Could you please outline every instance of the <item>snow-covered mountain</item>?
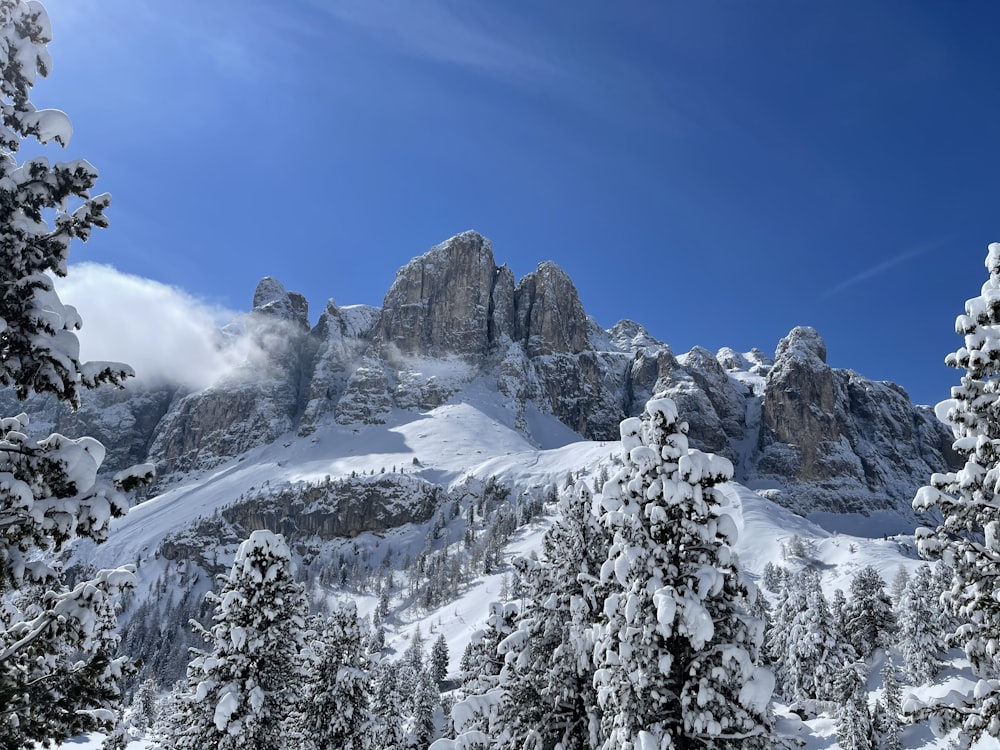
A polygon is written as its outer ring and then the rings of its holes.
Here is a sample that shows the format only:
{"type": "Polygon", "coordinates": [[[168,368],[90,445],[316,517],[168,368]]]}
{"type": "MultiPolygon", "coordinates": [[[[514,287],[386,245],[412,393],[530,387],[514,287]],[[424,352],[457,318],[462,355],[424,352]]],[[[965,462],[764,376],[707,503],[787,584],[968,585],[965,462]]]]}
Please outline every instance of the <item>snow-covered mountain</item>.
{"type": "MultiPolygon", "coordinates": [[[[72,564],[100,568],[135,562],[140,585],[124,613],[126,649],[165,685],[181,675],[192,639],[187,619],[207,616],[202,597],[252,529],[266,528],[285,533],[317,608],[329,599],[349,594],[365,615],[390,596],[390,645],[402,649],[415,627],[447,633],[454,663],[508,579],[510,557],[537,548],[555,490],[578,480],[599,486],[619,459],[618,423],[639,413],[652,394],[668,394],[690,426],[691,445],[729,457],[737,473],[725,491],[740,529],[741,561],[754,576],[784,557],[792,537],[804,544],[812,564],[826,570],[825,587],[845,588],[855,570],[872,563],[890,581],[898,568],[919,565],[908,536],[915,522],[909,501],[931,474],[954,466],[950,434],[927,407],[913,405],[902,388],[828,366],[823,338],[811,327],[794,328],[773,353],[694,350],[678,355],[632,320],[604,329],[586,314],[570,278],[548,262],[516,283],[508,267],[496,266],[489,240],[466,231],[414,259],[398,272],[381,309],[328,303],[311,328],[306,300],[269,277],[258,284],[250,313],[219,332],[219,345],[250,352],[244,364],[204,390],[191,392],[165,384],[92,394],[75,414],[43,398],[0,407],[31,414],[36,429],[97,436],[110,448],[105,467],[112,471],[144,459],[158,465],[158,485],[112,527],[111,539],[98,547],[78,544],[72,564]]],[[[815,737],[823,727],[794,730],[815,737]]]]}
{"type": "MultiPolygon", "coordinates": [[[[737,479],[832,529],[851,529],[860,515],[868,529],[893,533],[913,526],[910,498],[928,475],[954,463],[950,435],[927,407],[913,405],[902,388],[827,365],[825,344],[816,330],[795,327],[770,356],[758,349],[742,354],[725,348],[714,354],[699,348],[678,356],[634,321],[621,321],[605,330],[586,314],[571,279],[556,265],[547,261],[516,283],[508,267],[496,265],[490,242],[475,232],[463,232],[411,261],[398,272],[381,309],[328,302],[310,329],[307,300],[268,277],[259,283],[250,313],[219,332],[219,347],[246,348],[246,363],[204,390],[190,393],[174,386],[133,384],[127,391],[94,393],[75,414],[43,397],[25,407],[38,428],[98,436],[109,448],[109,471],[148,459],[157,465],[161,490],[276,442],[295,442],[339,425],[361,430],[413,420],[441,407],[473,409],[490,415],[527,445],[546,449],[586,440],[615,440],[620,419],[638,414],[653,393],[668,393],[689,418],[693,446],[728,456],[737,466],[737,479]]],[[[8,394],[1,406],[12,414],[21,409],[8,394]]]]}

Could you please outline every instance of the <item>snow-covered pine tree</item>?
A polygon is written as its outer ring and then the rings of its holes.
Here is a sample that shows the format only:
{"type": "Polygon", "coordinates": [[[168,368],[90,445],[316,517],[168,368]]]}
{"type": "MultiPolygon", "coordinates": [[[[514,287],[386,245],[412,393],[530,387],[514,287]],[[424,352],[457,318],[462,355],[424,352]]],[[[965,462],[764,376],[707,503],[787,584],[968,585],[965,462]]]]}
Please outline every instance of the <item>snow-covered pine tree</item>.
{"type": "Polygon", "coordinates": [[[516,630],[498,647],[506,662],[501,674],[505,694],[500,708],[503,737],[499,747],[514,749],[529,747],[597,748],[601,743],[600,716],[593,681],[593,626],[599,618],[604,597],[599,575],[610,541],[593,510],[593,496],[588,486],[582,481],[561,496],[556,519],[543,538],[541,559],[518,558],[513,562],[522,579],[523,607],[516,630]]]}
{"type": "Polygon", "coordinates": [[[440,692],[429,671],[423,669],[419,674],[416,691],[413,701],[413,716],[405,746],[411,750],[424,750],[429,747],[437,735],[437,724],[436,717],[440,712],[440,692]]]}
{"type": "Polygon", "coordinates": [[[444,633],[440,633],[438,637],[434,642],[432,646],[430,660],[430,667],[431,675],[435,682],[440,685],[444,681],[447,676],[449,660],[449,653],[447,641],[444,636],[444,633]]]}
{"type": "Polygon", "coordinates": [[[943,634],[940,629],[940,606],[934,586],[932,570],[928,564],[922,564],[904,587],[897,609],[898,632],[898,647],[903,659],[903,671],[909,681],[915,685],[927,684],[935,677],[941,665],[939,655],[944,649],[943,634]]]}
{"type": "Polygon", "coordinates": [[[895,576],[892,579],[889,589],[889,597],[894,606],[898,606],[904,592],[910,581],[911,575],[905,566],[900,565],[895,576]]]}
{"type": "Polygon", "coordinates": [[[499,645],[517,629],[518,607],[512,603],[491,602],[484,629],[475,635],[463,656],[463,681],[459,699],[452,708],[451,716],[455,739],[440,739],[433,743],[432,750],[491,750],[501,734],[500,719],[500,706],[504,693],[501,674],[503,662],[498,652],[499,645]]]}
{"type": "Polygon", "coordinates": [[[761,581],[764,588],[773,593],[779,593],[784,581],[784,577],[782,574],[783,567],[777,566],[769,560],[765,565],[761,581]]]}
{"type": "Polygon", "coordinates": [[[138,736],[141,737],[153,727],[158,719],[160,707],[159,687],[154,679],[148,678],[139,684],[134,693],[123,718],[123,723],[138,736]]]}
{"type": "Polygon", "coordinates": [[[841,704],[837,716],[837,734],[838,742],[842,750],[874,750],[874,731],[871,714],[868,707],[866,683],[868,674],[867,665],[863,662],[846,663],[838,678],[837,691],[841,697],[841,704]]]}
{"type": "Polygon", "coordinates": [[[988,247],[986,266],[989,276],[979,295],[965,302],[965,313],[956,318],[956,332],[965,338],[962,346],[944,360],[948,365],[965,371],[958,386],[952,387],[951,398],[938,405],[937,414],[951,426],[955,439],[953,447],[967,461],[961,471],[932,474],[929,485],[918,491],[913,504],[916,511],[937,511],[944,520],[936,529],[919,528],[916,533],[918,549],[925,557],[942,559],[953,568],[952,586],[944,598],[961,621],[951,641],[962,648],[980,680],[963,705],[941,705],[933,709],[943,718],[962,723],[961,745],[966,748],[982,736],[1000,737],[1000,651],[995,646],[1000,627],[1000,419],[1000,242],[988,247]]]}
{"type": "MultiPolygon", "coordinates": [[[[0,746],[16,747],[39,741],[60,741],[77,733],[113,725],[120,698],[119,679],[126,661],[111,656],[114,633],[99,626],[98,610],[134,579],[129,568],[102,572],[68,590],[61,573],[45,556],[79,536],[103,541],[111,518],[124,514],[128,505],[118,490],[131,488],[152,477],[149,465],[120,473],[114,488],[96,478],[106,450],[90,437],[71,439],[56,434],[37,441],[26,437],[28,416],[0,419],[0,610],[0,746]]],[[[125,364],[80,361],[76,333],[82,321],[74,308],[61,303],[49,274],[65,276],[71,241],[88,239],[94,227],[105,227],[109,195],[90,195],[98,174],[84,159],[52,164],[42,155],[19,164],[15,156],[23,142],[33,138],[41,144],[68,144],[72,131],[68,117],[59,110],[35,108],[30,95],[36,77],[48,75],[52,63],[46,46],[52,37],[49,16],[38,1],[0,0],[0,327],[0,386],[11,386],[21,399],[33,393],[48,393],[75,408],[81,391],[104,382],[120,385],[132,372],[125,364]]]]}
{"type": "Polygon", "coordinates": [[[888,652],[881,673],[883,688],[882,694],[878,700],[873,720],[873,727],[877,747],[881,750],[901,750],[900,729],[901,690],[898,680],[896,666],[888,652]]]}
{"type": "Polygon", "coordinates": [[[605,750],[666,750],[673,747],[772,748],[768,710],[773,684],[772,673],[756,664],[763,635],[761,623],[745,613],[745,598],[751,594],[740,573],[732,547],[738,535],[735,520],[723,510],[723,498],[714,485],[732,478],[732,466],[728,460],[688,448],[686,423],[680,421],[674,402],[661,397],[647,402],[644,419],[630,418],[620,424],[625,467],[603,487],[601,502],[605,524],[615,534],[600,576],[612,589],[605,603],[606,624],[599,626],[595,650],[596,680],[606,733],[605,750]]]}
{"type": "Polygon", "coordinates": [[[425,669],[424,639],[419,624],[411,638],[410,643],[399,662],[396,678],[400,696],[402,702],[401,707],[406,714],[412,714],[415,698],[421,675],[425,669]]]}
{"type": "Polygon", "coordinates": [[[848,610],[847,603],[847,599],[842,589],[836,588],[834,592],[830,605],[831,612],[835,623],[842,637],[846,639],[846,626],[848,610]]]}
{"type": "Polygon", "coordinates": [[[941,635],[942,642],[947,646],[949,642],[949,636],[956,631],[960,624],[950,592],[954,578],[954,569],[942,559],[938,559],[933,566],[933,591],[939,607],[936,620],[937,630],[941,635]]]}
{"type": "Polygon", "coordinates": [[[846,660],[853,659],[853,651],[845,641],[832,615],[822,590],[819,573],[808,567],[795,576],[794,586],[801,591],[801,597],[796,597],[795,602],[802,601],[802,606],[790,613],[791,619],[787,626],[786,656],[782,665],[785,697],[796,701],[813,699],[826,701],[834,700],[833,686],[839,672],[846,660]]]}
{"type": "Polygon", "coordinates": [[[853,576],[850,587],[851,595],[844,612],[845,622],[845,635],[860,658],[869,658],[877,648],[884,648],[896,630],[896,621],[892,602],[885,591],[885,583],[876,569],[871,566],[865,566],[853,576]]]}
{"type": "Polygon", "coordinates": [[[398,750],[403,747],[405,742],[404,721],[401,710],[402,699],[397,684],[398,665],[383,659],[375,665],[372,671],[372,699],[371,708],[375,723],[375,737],[374,750],[398,750]]]}
{"type": "Polygon", "coordinates": [[[210,592],[207,599],[215,604],[214,625],[208,630],[198,628],[211,649],[197,656],[189,665],[183,716],[172,724],[175,734],[161,738],[163,746],[180,750],[237,750],[244,747],[259,750],[282,750],[287,746],[283,720],[298,702],[302,677],[301,653],[303,649],[306,603],[302,588],[292,577],[290,551],[282,536],[264,530],[254,531],[239,547],[229,575],[220,575],[221,592],[210,592]]]}
{"type": "Polygon", "coordinates": [[[308,679],[298,711],[293,714],[290,725],[300,737],[296,744],[303,750],[326,750],[331,747],[346,750],[373,750],[375,723],[371,708],[371,691],[367,657],[364,651],[361,626],[354,602],[347,602],[339,605],[328,617],[318,641],[312,645],[308,679]]]}
{"type": "MultiPolygon", "coordinates": [[[[776,605],[771,629],[766,631],[765,652],[775,675],[777,692],[787,699],[791,700],[792,689],[790,679],[791,671],[789,667],[791,631],[796,615],[807,607],[806,593],[798,577],[789,575],[779,575],[776,605]]],[[[785,568],[778,569],[787,572],[785,568]]]]}

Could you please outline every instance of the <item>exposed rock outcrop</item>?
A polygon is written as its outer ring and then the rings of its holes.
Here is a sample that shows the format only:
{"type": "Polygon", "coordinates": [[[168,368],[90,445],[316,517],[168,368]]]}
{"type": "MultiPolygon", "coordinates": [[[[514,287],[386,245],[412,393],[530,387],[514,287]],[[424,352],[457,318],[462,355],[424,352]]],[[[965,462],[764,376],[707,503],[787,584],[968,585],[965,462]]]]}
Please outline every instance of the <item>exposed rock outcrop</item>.
{"type": "Polygon", "coordinates": [[[778,343],[774,364],[769,373],[763,403],[762,449],[774,443],[798,446],[798,465],[795,475],[803,479],[824,479],[839,468],[822,458],[822,451],[831,456],[838,451],[830,451],[825,443],[838,441],[839,432],[835,413],[835,396],[833,371],[826,362],[826,346],[821,336],[813,328],[797,327],[778,343]]]}
{"type": "Polygon", "coordinates": [[[375,338],[390,358],[395,354],[442,357],[456,354],[473,362],[485,357],[494,337],[509,330],[512,311],[503,309],[503,303],[514,296],[502,287],[513,278],[495,267],[491,243],[477,233],[470,231],[453,237],[422,256],[413,259],[399,271],[385,299],[375,338]],[[501,285],[494,300],[494,289],[498,281],[501,285]],[[502,309],[497,309],[495,302],[500,301],[502,309]]]}
{"type": "Polygon", "coordinates": [[[757,479],[772,481],[785,488],[775,498],[801,512],[816,511],[870,513],[879,509],[891,509],[904,518],[913,516],[909,506],[916,487],[932,473],[956,464],[950,434],[927,407],[914,406],[903,389],[891,383],[871,381],[852,371],[831,368],[826,361],[826,344],[812,328],[796,328],[779,343],[764,389],[760,438],[754,469],[757,479]]]}
{"type": "Polygon", "coordinates": [[[301,295],[287,292],[278,281],[266,277],[255,290],[253,311],[232,328],[231,335],[243,336],[251,345],[249,359],[210,388],[184,396],[174,404],[158,426],[150,448],[150,455],[157,463],[161,475],[198,468],[207,468],[256,446],[271,442],[294,427],[299,412],[300,390],[306,365],[302,357],[308,334],[307,305],[301,295]]]}
{"type": "Polygon", "coordinates": [[[272,316],[291,322],[304,328],[308,328],[308,303],[304,296],[296,292],[288,292],[281,282],[271,277],[265,277],[259,282],[254,294],[252,308],[253,312],[261,315],[272,316]]]}
{"type": "Polygon", "coordinates": [[[526,275],[519,283],[514,293],[514,303],[516,322],[514,337],[516,341],[521,342],[527,355],[533,357],[555,354],[577,354],[588,348],[588,320],[575,286],[563,270],[553,262],[542,262],[534,273],[526,275]]]}
{"type": "Polygon", "coordinates": [[[353,306],[341,309],[331,298],[309,337],[305,380],[307,384],[304,389],[302,412],[299,428],[300,434],[310,434],[326,414],[333,412],[346,391],[352,374],[359,368],[364,351],[369,346],[372,333],[379,320],[380,310],[366,306],[353,306]]]}

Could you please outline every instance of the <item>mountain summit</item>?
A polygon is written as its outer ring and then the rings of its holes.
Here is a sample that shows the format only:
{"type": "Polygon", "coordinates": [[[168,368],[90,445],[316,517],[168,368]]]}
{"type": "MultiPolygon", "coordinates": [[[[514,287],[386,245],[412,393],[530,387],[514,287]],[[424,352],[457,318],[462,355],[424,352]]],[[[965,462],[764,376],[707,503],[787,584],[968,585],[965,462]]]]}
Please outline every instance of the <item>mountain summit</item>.
{"type": "Polygon", "coordinates": [[[663,393],[674,399],[689,423],[691,445],[727,456],[735,463],[737,479],[796,511],[815,514],[835,528],[842,513],[885,515],[888,526],[902,528],[911,521],[910,499],[927,475],[953,463],[950,434],[927,407],[914,406],[901,388],[827,365],[824,339],[813,328],[797,327],[778,343],[773,359],[757,349],[741,354],[725,347],[715,354],[699,347],[679,356],[634,321],[620,321],[606,331],[587,315],[571,278],[553,262],[544,262],[517,282],[507,265],[496,266],[491,241],[469,230],[434,247],[399,270],[380,308],[326,304],[315,327],[308,328],[308,301],[269,276],[256,287],[250,313],[222,331],[220,347],[233,338],[249,343],[250,359],[207,389],[195,392],[166,388],[94,395],[77,415],[43,402],[31,406],[44,426],[80,428],[98,436],[124,433],[124,440],[110,440],[109,470],[142,459],[156,462],[164,487],[180,480],[185,472],[206,470],[240,457],[258,446],[308,437],[327,425],[394,425],[448,405],[469,404],[521,434],[528,443],[545,449],[579,440],[616,441],[620,419],[638,414],[651,395],[663,393]]]}

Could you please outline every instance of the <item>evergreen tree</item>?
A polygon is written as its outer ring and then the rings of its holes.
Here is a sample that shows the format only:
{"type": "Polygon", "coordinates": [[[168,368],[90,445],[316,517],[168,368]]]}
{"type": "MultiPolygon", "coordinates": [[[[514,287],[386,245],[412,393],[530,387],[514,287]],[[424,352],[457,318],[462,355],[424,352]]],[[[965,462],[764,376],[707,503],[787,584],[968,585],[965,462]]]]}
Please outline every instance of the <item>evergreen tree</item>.
{"type": "Polygon", "coordinates": [[[806,607],[806,593],[796,578],[788,576],[780,576],[777,601],[774,610],[773,626],[766,634],[765,649],[767,660],[774,670],[777,690],[782,697],[791,700],[792,689],[790,682],[791,672],[789,668],[791,631],[796,615],[806,607]]]}
{"type": "Polygon", "coordinates": [[[397,750],[403,746],[405,741],[404,722],[401,710],[402,699],[398,688],[397,679],[398,667],[389,661],[381,661],[374,666],[372,679],[373,687],[371,708],[376,723],[374,750],[397,750]]]}
{"type": "Polygon", "coordinates": [[[408,714],[414,710],[414,701],[422,674],[425,670],[424,661],[424,639],[419,625],[412,636],[411,641],[400,662],[396,678],[404,712],[408,714]]]}
{"type": "Polygon", "coordinates": [[[955,439],[953,447],[967,461],[961,471],[932,474],[929,486],[920,489],[914,501],[915,510],[936,510],[944,521],[934,530],[923,528],[916,530],[918,549],[924,557],[942,558],[953,567],[953,581],[945,600],[960,619],[960,626],[953,635],[953,643],[962,647],[975,672],[982,678],[964,705],[940,705],[936,712],[947,720],[962,722],[961,744],[965,748],[982,736],[1000,737],[1000,652],[995,645],[1000,628],[1000,506],[997,482],[1000,465],[1000,348],[1000,242],[989,245],[986,264],[989,275],[980,296],[967,300],[964,315],[957,316],[956,332],[964,338],[963,346],[946,358],[946,364],[965,371],[958,386],[951,388],[951,399],[939,406],[938,412],[951,426],[955,439]]]}
{"type": "Polygon", "coordinates": [[[935,598],[938,604],[938,610],[936,621],[938,625],[937,631],[942,634],[942,640],[947,645],[952,645],[950,636],[958,629],[960,622],[955,604],[959,601],[959,597],[952,594],[951,589],[955,580],[953,567],[941,559],[935,561],[932,571],[932,586],[935,598]]]}
{"type": "Polygon", "coordinates": [[[208,594],[207,599],[215,604],[214,624],[208,631],[196,626],[212,649],[197,656],[189,665],[184,713],[173,729],[175,733],[162,739],[165,747],[180,750],[236,750],[247,747],[256,750],[282,750],[287,746],[283,718],[298,704],[306,604],[301,586],[292,579],[289,549],[281,536],[264,530],[254,532],[239,547],[230,574],[220,576],[221,592],[208,594]]]}
{"type": "Polygon", "coordinates": [[[898,647],[903,659],[903,670],[908,680],[916,685],[928,683],[935,677],[941,665],[938,655],[944,648],[942,632],[938,629],[940,622],[938,597],[934,589],[933,574],[929,565],[923,564],[907,584],[900,599],[897,618],[899,625],[898,647]]]}
{"type": "Polygon", "coordinates": [[[367,659],[363,649],[361,629],[354,602],[339,605],[327,620],[319,641],[314,647],[311,672],[300,709],[295,715],[291,724],[301,736],[300,747],[304,750],[326,750],[331,747],[346,750],[372,750],[374,743],[374,719],[370,707],[370,685],[367,659]]]}
{"type": "Polygon", "coordinates": [[[810,569],[805,569],[795,577],[794,584],[802,593],[794,598],[797,603],[802,601],[802,606],[792,613],[786,646],[787,654],[783,664],[784,691],[787,698],[794,700],[834,700],[833,687],[836,677],[845,661],[853,655],[840,634],[821,588],[819,573],[810,569]]]}
{"type": "Polygon", "coordinates": [[[560,499],[557,518],[543,538],[541,560],[518,558],[513,562],[523,581],[523,607],[516,631],[501,643],[499,649],[505,660],[502,683],[505,691],[501,709],[501,722],[504,732],[501,748],[527,748],[532,741],[540,747],[595,748],[601,743],[600,718],[593,681],[593,626],[600,616],[604,594],[598,577],[610,542],[592,509],[593,498],[589,487],[582,481],[560,499]]]}
{"type": "Polygon", "coordinates": [[[874,731],[871,714],[868,707],[866,686],[867,668],[863,662],[856,662],[845,665],[838,679],[838,691],[843,698],[837,717],[837,734],[838,742],[842,750],[874,750],[874,731]]]}
{"type": "Polygon", "coordinates": [[[883,684],[883,692],[876,706],[876,711],[873,720],[873,726],[877,747],[881,750],[901,750],[900,735],[900,702],[901,692],[895,666],[889,654],[887,654],[881,673],[883,684]]]}
{"type": "Polygon", "coordinates": [[[601,500],[605,523],[615,534],[600,576],[612,588],[604,606],[607,623],[600,626],[595,647],[596,682],[606,734],[604,749],[635,748],[654,750],[702,745],[718,748],[771,748],[768,706],[774,679],[769,671],[756,665],[763,634],[762,624],[744,612],[747,587],[740,574],[732,547],[737,537],[736,523],[721,509],[723,499],[714,486],[732,477],[730,461],[688,448],[686,423],[680,421],[673,401],[655,398],[646,405],[645,419],[627,418],[621,425],[625,467],[605,484],[601,500]]]}
{"type": "Polygon", "coordinates": [[[154,679],[150,678],[140,683],[136,689],[125,715],[126,724],[142,733],[149,731],[156,723],[159,713],[159,687],[154,679]]]}
{"type": "Polygon", "coordinates": [[[773,593],[779,593],[783,584],[782,567],[776,565],[769,560],[765,565],[762,576],[762,584],[764,588],[773,593]]]}
{"type": "Polygon", "coordinates": [[[459,699],[453,707],[452,716],[455,740],[439,740],[435,745],[435,750],[450,748],[465,750],[487,750],[493,747],[501,733],[500,720],[500,706],[504,693],[501,674],[503,663],[498,651],[500,644],[517,629],[518,607],[512,603],[492,602],[490,606],[485,628],[475,635],[463,657],[463,683],[459,699]]]}
{"type": "Polygon", "coordinates": [[[435,682],[440,685],[447,677],[449,658],[448,644],[442,632],[435,641],[432,647],[430,665],[431,675],[435,682]]]}
{"type": "Polygon", "coordinates": [[[898,606],[911,577],[906,567],[900,565],[895,576],[893,578],[890,587],[889,593],[890,599],[894,606],[898,606]]]}
{"type": "Polygon", "coordinates": [[[845,635],[861,659],[870,657],[876,649],[886,647],[890,638],[896,631],[896,623],[893,605],[885,591],[884,581],[873,567],[867,565],[855,574],[851,582],[851,597],[845,608],[845,635]]]}
{"type": "MultiPolygon", "coordinates": [[[[106,451],[93,437],[71,439],[55,434],[39,441],[27,438],[28,415],[0,419],[0,627],[0,747],[30,746],[34,742],[58,742],[79,733],[113,726],[121,698],[120,681],[127,660],[116,656],[116,633],[103,625],[100,610],[133,582],[132,568],[103,571],[69,589],[49,555],[80,536],[100,542],[107,537],[109,519],[125,514],[128,505],[118,490],[129,489],[151,478],[152,468],[147,466],[119,473],[115,489],[96,477],[106,451]]],[[[88,239],[94,227],[107,227],[108,194],[91,196],[98,172],[84,159],[52,164],[42,155],[18,164],[16,154],[26,141],[67,145],[72,130],[68,117],[59,110],[37,110],[30,96],[36,77],[49,75],[51,29],[48,15],[40,2],[0,0],[0,281],[0,386],[12,387],[19,398],[46,393],[75,409],[81,392],[104,382],[120,385],[132,372],[127,366],[111,363],[81,363],[76,332],[82,321],[74,308],[61,303],[50,276],[66,276],[70,242],[88,239]]]]}
{"type": "Polygon", "coordinates": [[[847,627],[846,625],[848,612],[847,599],[842,589],[835,589],[831,603],[831,612],[837,627],[842,637],[846,638],[847,627]]]}
{"type": "Polygon", "coordinates": [[[437,725],[435,717],[440,707],[440,693],[430,673],[426,670],[422,670],[419,675],[416,693],[413,702],[413,718],[408,736],[406,747],[416,750],[425,750],[433,741],[437,733],[437,725]]]}

